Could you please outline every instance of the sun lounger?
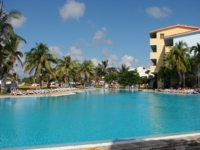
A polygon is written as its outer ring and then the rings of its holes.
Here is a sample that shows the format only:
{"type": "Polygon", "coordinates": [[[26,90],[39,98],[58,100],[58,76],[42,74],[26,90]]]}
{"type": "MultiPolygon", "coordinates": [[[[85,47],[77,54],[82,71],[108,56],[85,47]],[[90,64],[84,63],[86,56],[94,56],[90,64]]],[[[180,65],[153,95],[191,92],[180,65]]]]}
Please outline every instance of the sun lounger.
{"type": "Polygon", "coordinates": [[[11,90],[11,93],[9,94],[14,95],[23,95],[23,92],[22,92],[18,90],[11,90]]]}
{"type": "Polygon", "coordinates": [[[26,94],[35,94],[34,90],[27,90],[26,94]]]}

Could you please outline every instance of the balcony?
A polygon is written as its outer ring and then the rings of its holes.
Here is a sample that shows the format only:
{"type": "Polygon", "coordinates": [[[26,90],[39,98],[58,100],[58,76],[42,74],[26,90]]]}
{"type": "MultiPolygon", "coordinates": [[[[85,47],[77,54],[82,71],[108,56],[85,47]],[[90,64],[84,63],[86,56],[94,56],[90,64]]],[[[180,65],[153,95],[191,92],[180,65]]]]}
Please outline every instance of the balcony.
{"type": "Polygon", "coordinates": [[[150,41],[150,45],[160,45],[158,44],[163,45],[164,45],[164,40],[163,39],[151,38],[150,41]]]}
{"type": "Polygon", "coordinates": [[[150,66],[150,71],[153,73],[157,73],[158,71],[157,66],[150,66]]]}
{"type": "Polygon", "coordinates": [[[172,48],[172,46],[165,46],[165,53],[171,52],[170,51],[172,48]]]}
{"type": "Polygon", "coordinates": [[[150,59],[157,59],[159,56],[160,55],[156,52],[150,52],[150,59]]]}

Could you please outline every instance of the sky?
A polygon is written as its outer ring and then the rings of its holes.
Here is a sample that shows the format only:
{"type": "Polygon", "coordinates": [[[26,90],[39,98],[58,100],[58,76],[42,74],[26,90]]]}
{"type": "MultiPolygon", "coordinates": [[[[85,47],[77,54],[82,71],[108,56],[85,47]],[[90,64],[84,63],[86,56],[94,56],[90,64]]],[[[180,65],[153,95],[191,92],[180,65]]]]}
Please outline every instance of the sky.
{"type": "MultiPolygon", "coordinates": [[[[85,60],[91,60],[96,65],[104,60],[108,60],[109,67],[115,67],[119,68],[123,64],[125,64],[131,68],[142,66],[149,68],[152,64],[150,57],[150,52],[151,52],[149,31],[168,26],[177,24],[181,24],[195,26],[200,26],[200,13],[199,8],[200,4],[200,0],[192,0],[188,1],[180,0],[100,0],[54,0],[50,1],[46,0],[4,0],[4,7],[7,12],[14,10],[19,10],[22,14],[22,18],[19,20],[11,20],[15,33],[25,39],[27,43],[21,43],[18,49],[22,52],[27,52],[36,47],[36,43],[42,43],[47,45],[51,52],[59,58],[69,55],[71,56],[73,60],[77,60],[81,63],[85,60]]],[[[14,67],[19,76],[22,77],[28,75],[23,72],[23,68],[19,65],[14,67]]],[[[21,59],[24,61],[25,57],[21,59]]]]}

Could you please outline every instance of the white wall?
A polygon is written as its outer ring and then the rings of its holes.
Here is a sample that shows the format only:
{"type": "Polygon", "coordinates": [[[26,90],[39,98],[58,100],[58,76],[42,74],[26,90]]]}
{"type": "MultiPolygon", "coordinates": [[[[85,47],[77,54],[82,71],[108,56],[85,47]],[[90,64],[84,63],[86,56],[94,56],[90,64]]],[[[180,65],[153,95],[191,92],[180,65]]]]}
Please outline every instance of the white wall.
{"type": "Polygon", "coordinates": [[[200,31],[197,32],[188,34],[187,34],[175,37],[174,36],[173,45],[176,46],[174,45],[180,41],[186,42],[188,45],[188,47],[196,46],[198,41],[199,44],[200,42],[200,31]]]}
{"type": "MultiPolygon", "coordinates": [[[[151,69],[146,69],[146,68],[142,66],[142,67],[133,68],[129,69],[129,71],[133,71],[133,70],[137,69],[138,72],[140,77],[145,76],[148,78],[148,74],[144,73],[148,70],[149,70],[151,69]]],[[[149,74],[149,75],[154,76],[154,74],[150,73],[149,74]]]]}

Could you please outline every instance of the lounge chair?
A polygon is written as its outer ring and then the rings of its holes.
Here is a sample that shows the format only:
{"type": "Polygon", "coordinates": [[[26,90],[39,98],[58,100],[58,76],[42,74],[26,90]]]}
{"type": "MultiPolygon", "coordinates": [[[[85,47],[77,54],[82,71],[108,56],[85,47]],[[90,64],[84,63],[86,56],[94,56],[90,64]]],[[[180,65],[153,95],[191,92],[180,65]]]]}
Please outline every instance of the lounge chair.
{"type": "Polygon", "coordinates": [[[35,94],[34,90],[28,90],[27,89],[26,94],[35,94]]]}
{"type": "Polygon", "coordinates": [[[11,93],[9,94],[14,95],[23,95],[24,93],[18,90],[11,90],[11,93]]]}

